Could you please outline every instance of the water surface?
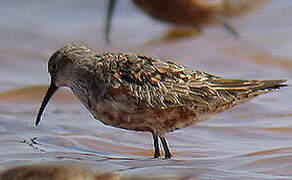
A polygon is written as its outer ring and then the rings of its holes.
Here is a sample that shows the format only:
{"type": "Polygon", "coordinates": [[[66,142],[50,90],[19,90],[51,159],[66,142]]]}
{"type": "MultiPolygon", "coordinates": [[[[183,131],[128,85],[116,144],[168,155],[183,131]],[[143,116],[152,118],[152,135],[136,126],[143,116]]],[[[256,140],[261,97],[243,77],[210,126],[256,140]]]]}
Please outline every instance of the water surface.
{"type": "Polygon", "coordinates": [[[53,51],[71,41],[82,41],[97,52],[111,51],[123,51],[148,55],[170,59],[207,72],[230,78],[257,79],[287,79],[291,84],[292,76],[292,23],[292,2],[283,0],[273,1],[264,5],[261,9],[243,17],[229,20],[230,24],[240,32],[240,38],[235,38],[229,34],[218,24],[204,28],[202,35],[174,42],[149,44],[152,40],[161,37],[169,26],[150,19],[128,2],[120,3],[117,8],[110,45],[104,44],[103,23],[106,1],[89,0],[85,2],[73,1],[42,1],[30,0],[21,2],[11,1],[3,1],[0,10],[0,84],[0,169],[26,164],[50,162],[62,162],[86,164],[99,171],[116,172],[128,175],[181,177],[186,175],[191,178],[202,179],[269,179],[292,178],[292,116],[291,91],[290,87],[256,98],[249,102],[217,115],[206,121],[166,135],[175,158],[169,160],[152,158],[152,134],[127,131],[106,126],[94,119],[72,94],[69,90],[63,90],[57,93],[47,108],[40,126],[34,128],[34,120],[48,83],[47,62],[53,51]]]}

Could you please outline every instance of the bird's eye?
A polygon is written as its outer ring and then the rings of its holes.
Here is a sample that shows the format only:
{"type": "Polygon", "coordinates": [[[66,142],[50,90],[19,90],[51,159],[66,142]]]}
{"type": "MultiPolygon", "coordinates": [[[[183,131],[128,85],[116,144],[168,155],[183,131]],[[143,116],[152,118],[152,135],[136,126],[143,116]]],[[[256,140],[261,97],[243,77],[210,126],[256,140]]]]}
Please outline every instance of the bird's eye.
{"type": "Polygon", "coordinates": [[[48,67],[50,73],[55,73],[57,70],[57,65],[54,63],[53,63],[49,65],[49,69],[48,67]]]}
{"type": "Polygon", "coordinates": [[[53,71],[57,69],[57,66],[54,62],[51,67],[51,68],[53,71]]]}
{"type": "Polygon", "coordinates": [[[48,69],[50,73],[55,72],[57,71],[58,67],[57,63],[60,55],[60,54],[58,51],[56,52],[51,56],[49,60],[49,64],[48,69]]]}

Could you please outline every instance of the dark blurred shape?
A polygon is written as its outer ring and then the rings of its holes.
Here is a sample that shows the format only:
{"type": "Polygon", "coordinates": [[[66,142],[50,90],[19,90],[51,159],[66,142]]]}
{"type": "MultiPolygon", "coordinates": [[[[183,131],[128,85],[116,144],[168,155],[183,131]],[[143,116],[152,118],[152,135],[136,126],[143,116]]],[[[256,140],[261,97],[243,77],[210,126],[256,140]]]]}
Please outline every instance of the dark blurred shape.
{"type": "MultiPolygon", "coordinates": [[[[225,23],[226,18],[240,15],[245,14],[251,10],[255,9],[265,2],[270,0],[263,1],[265,0],[211,0],[158,0],[132,0],[135,4],[147,14],[152,17],[160,21],[166,22],[174,25],[181,28],[193,28],[194,31],[199,32],[203,26],[213,23],[218,22],[227,30],[234,36],[238,36],[238,34],[226,21],[225,23]]],[[[109,40],[109,34],[112,14],[108,14],[106,24],[107,24],[106,39],[109,40]]],[[[113,13],[113,8],[108,7],[111,11],[107,13],[113,13]]],[[[179,38],[184,35],[179,35],[178,38],[179,38]]]]}
{"type": "MultiPolygon", "coordinates": [[[[19,166],[12,168],[9,169],[1,173],[0,178],[2,180],[61,180],[65,179],[76,180],[92,180],[96,179],[94,173],[88,170],[67,165],[63,165],[43,164],[37,164],[35,165],[29,165],[19,166]]],[[[104,175],[104,177],[108,177],[108,175],[104,175]]]]}
{"type": "Polygon", "coordinates": [[[161,177],[146,178],[130,176],[120,175],[112,173],[107,173],[95,172],[83,166],[81,167],[69,165],[53,164],[36,164],[34,165],[27,165],[19,166],[8,169],[4,171],[0,174],[0,180],[172,180],[170,179],[177,180],[186,180],[190,178],[186,177],[177,177],[173,178],[169,177],[161,177]]]}
{"type": "Polygon", "coordinates": [[[219,20],[225,17],[240,15],[246,13],[251,10],[259,6],[264,0],[236,0],[238,1],[230,0],[212,0],[214,1],[206,0],[158,0],[133,0],[134,3],[147,14],[156,19],[177,25],[182,26],[190,26],[200,28],[204,25],[211,22],[219,20]]]}

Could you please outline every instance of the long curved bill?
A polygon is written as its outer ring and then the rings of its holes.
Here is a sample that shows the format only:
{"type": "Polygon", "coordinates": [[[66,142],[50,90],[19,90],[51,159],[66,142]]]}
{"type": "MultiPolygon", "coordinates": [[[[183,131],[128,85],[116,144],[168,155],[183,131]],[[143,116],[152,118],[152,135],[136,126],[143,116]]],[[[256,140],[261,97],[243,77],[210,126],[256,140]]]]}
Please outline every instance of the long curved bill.
{"type": "Polygon", "coordinates": [[[57,90],[59,88],[54,84],[56,83],[52,82],[51,83],[45,96],[42,103],[38,113],[37,118],[35,122],[35,126],[38,126],[40,122],[42,115],[45,109],[47,104],[52,96],[57,90]]]}
{"type": "Polygon", "coordinates": [[[116,3],[116,0],[109,0],[107,11],[106,19],[105,30],[105,39],[107,43],[109,43],[109,39],[111,26],[112,17],[113,15],[116,3]]]}

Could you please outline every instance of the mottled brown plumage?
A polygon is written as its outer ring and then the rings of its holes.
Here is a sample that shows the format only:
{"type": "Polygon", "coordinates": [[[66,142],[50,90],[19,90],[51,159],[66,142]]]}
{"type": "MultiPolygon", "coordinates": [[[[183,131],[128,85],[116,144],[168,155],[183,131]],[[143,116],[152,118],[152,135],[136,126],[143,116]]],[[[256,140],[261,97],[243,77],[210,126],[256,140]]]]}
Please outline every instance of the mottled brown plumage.
{"type": "Polygon", "coordinates": [[[155,157],[159,157],[158,137],[160,137],[166,153],[166,157],[170,157],[171,155],[164,137],[165,133],[188,126],[204,119],[211,114],[220,112],[233,106],[241,103],[251,98],[278,88],[284,85],[285,80],[246,80],[226,79],[193,69],[184,66],[170,61],[163,61],[159,59],[140,55],[121,53],[108,53],[99,55],[82,45],[75,43],[64,47],[55,52],[50,59],[48,68],[51,76],[51,85],[45,98],[37,118],[36,124],[39,123],[43,110],[51,96],[57,89],[64,86],[69,87],[96,119],[100,120],[105,124],[124,129],[142,131],[147,131],[153,134],[155,150],[155,157]]]}

